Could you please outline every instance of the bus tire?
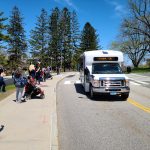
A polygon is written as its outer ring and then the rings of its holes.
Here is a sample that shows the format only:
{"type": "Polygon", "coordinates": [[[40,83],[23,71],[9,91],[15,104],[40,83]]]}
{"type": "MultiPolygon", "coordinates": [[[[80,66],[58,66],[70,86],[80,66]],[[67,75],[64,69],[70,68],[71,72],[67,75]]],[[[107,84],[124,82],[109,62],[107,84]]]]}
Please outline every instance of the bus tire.
{"type": "Polygon", "coordinates": [[[94,99],[95,97],[95,93],[93,92],[93,88],[91,84],[89,94],[91,99],[94,99]]]}
{"type": "Polygon", "coordinates": [[[125,94],[121,94],[121,99],[124,101],[126,101],[129,96],[129,93],[123,93],[125,94]]]}

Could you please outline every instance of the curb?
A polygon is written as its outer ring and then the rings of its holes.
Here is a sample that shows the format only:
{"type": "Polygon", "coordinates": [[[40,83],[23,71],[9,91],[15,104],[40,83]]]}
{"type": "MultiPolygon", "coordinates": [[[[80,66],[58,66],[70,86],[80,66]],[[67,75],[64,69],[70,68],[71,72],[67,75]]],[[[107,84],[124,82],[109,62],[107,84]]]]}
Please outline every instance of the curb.
{"type": "MultiPolygon", "coordinates": [[[[50,150],[59,150],[58,137],[58,130],[57,115],[57,106],[56,108],[57,104],[56,106],[57,100],[57,96],[56,94],[55,104],[54,108],[55,107],[54,111],[51,115],[51,133],[50,138],[51,136],[50,140],[51,138],[50,145],[50,150]]],[[[70,76],[68,75],[70,74],[66,75],[63,77],[58,81],[57,80],[56,86],[54,90],[55,90],[55,94],[56,93],[58,84],[64,79],[68,76],[70,76]]],[[[76,73],[71,73],[74,74],[76,73]]]]}

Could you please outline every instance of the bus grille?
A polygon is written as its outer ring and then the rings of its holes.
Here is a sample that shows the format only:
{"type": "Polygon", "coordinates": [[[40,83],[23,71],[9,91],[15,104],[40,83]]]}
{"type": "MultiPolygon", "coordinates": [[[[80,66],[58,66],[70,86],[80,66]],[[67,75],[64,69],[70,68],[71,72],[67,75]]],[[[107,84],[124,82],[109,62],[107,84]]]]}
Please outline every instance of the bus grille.
{"type": "Polygon", "coordinates": [[[101,82],[101,86],[104,87],[119,87],[124,86],[124,81],[122,80],[102,80],[101,82]]]}

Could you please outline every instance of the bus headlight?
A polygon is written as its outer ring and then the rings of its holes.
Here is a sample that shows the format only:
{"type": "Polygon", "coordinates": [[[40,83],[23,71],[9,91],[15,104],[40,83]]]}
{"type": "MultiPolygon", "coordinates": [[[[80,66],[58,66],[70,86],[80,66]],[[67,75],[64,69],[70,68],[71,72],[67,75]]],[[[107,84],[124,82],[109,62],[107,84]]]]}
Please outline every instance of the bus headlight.
{"type": "Polygon", "coordinates": [[[128,86],[130,86],[129,81],[128,79],[125,80],[126,86],[130,87],[128,86]]]}
{"type": "Polygon", "coordinates": [[[100,87],[100,81],[98,80],[93,80],[92,84],[94,88],[95,87],[100,87]]]}

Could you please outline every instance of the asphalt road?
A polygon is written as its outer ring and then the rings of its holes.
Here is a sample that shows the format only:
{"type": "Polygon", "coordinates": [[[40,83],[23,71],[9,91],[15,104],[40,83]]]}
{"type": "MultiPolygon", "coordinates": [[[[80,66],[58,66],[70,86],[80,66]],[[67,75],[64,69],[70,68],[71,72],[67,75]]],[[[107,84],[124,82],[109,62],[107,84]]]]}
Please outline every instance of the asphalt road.
{"type": "Polygon", "coordinates": [[[58,122],[59,142],[59,146],[60,150],[149,150],[150,148],[150,91],[149,84],[143,84],[145,83],[149,83],[150,79],[149,77],[143,80],[138,77],[132,76],[131,89],[130,98],[126,101],[122,101],[117,97],[97,97],[95,101],[89,99],[85,94],[81,85],[78,80],[79,80],[79,75],[77,74],[74,76],[70,76],[61,81],[57,87],[57,102],[58,122]],[[135,81],[137,79],[142,82],[135,82],[135,81]]]}
{"type": "Polygon", "coordinates": [[[129,78],[131,82],[131,86],[132,84],[142,86],[149,88],[150,88],[150,73],[141,74],[137,74],[131,73],[132,74],[127,74],[127,75],[129,78]]]}

